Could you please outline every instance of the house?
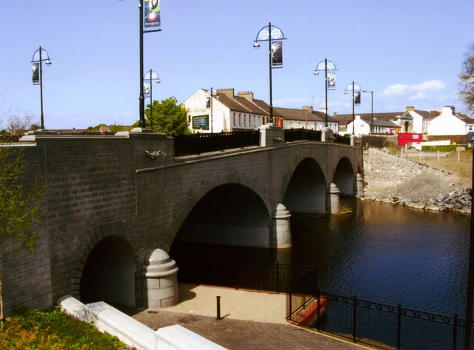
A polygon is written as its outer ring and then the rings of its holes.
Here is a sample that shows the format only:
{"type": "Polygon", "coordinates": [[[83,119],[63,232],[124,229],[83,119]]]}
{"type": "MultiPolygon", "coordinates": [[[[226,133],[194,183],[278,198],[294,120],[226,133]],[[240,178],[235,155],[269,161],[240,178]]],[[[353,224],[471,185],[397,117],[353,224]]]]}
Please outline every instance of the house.
{"type": "Polygon", "coordinates": [[[438,116],[439,113],[436,111],[430,111],[416,110],[414,106],[407,106],[405,111],[399,119],[398,123],[400,127],[400,133],[410,133],[427,134],[428,126],[431,121],[438,116]]]}
{"type": "Polygon", "coordinates": [[[441,114],[430,121],[427,128],[427,135],[464,135],[468,133],[466,132],[472,131],[474,120],[462,114],[456,114],[453,106],[446,106],[442,108],[441,114]]]}
{"type": "MultiPolygon", "coordinates": [[[[283,129],[300,128],[310,129],[319,131],[325,127],[325,113],[320,111],[314,111],[312,106],[305,106],[300,109],[274,107],[274,113],[277,117],[282,119],[282,125],[283,129]]],[[[328,115],[328,127],[338,134],[339,123],[332,117],[328,115]]]]}
{"type": "MultiPolygon", "coordinates": [[[[254,130],[269,122],[270,110],[270,106],[262,100],[256,99],[251,91],[240,92],[236,94],[233,88],[227,89],[218,89],[211,94],[208,90],[200,89],[184,101],[184,105],[188,112],[188,124],[190,129],[195,132],[204,132],[202,133],[254,130]]],[[[273,107],[273,125],[284,128],[305,128],[319,130],[325,126],[324,113],[313,111],[312,107],[304,107],[300,109],[273,107]]],[[[337,132],[339,123],[329,116],[327,125],[337,132]]]]}
{"type": "Polygon", "coordinates": [[[269,113],[269,107],[264,101],[255,99],[252,92],[241,92],[235,95],[234,89],[219,89],[211,94],[208,90],[200,89],[184,101],[184,105],[188,112],[188,121],[189,127],[192,131],[205,133],[218,132],[226,132],[242,130],[253,130],[264,124],[268,121],[269,113]]]}
{"type": "Polygon", "coordinates": [[[372,134],[392,134],[398,132],[399,127],[396,120],[403,114],[400,112],[390,112],[386,113],[374,113],[358,114],[354,115],[354,122],[355,127],[353,129],[353,118],[352,114],[335,114],[333,117],[335,121],[339,122],[339,134],[351,134],[353,133],[357,136],[372,134]]]}

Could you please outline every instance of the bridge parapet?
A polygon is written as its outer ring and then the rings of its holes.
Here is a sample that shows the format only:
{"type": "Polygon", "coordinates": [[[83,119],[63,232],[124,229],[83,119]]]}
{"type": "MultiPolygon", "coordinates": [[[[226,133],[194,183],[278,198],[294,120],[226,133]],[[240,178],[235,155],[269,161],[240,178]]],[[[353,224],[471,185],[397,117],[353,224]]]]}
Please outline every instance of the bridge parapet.
{"type": "Polygon", "coordinates": [[[266,124],[259,127],[260,132],[260,147],[276,147],[281,146],[285,143],[284,133],[284,129],[277,127],[275,127],[271,124],[266,124]]]}

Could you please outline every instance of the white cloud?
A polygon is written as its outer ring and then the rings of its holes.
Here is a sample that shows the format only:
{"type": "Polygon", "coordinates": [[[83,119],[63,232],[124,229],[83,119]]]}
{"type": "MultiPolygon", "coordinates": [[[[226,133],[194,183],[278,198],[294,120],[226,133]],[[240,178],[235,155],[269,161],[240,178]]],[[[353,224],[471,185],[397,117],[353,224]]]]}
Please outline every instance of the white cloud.
{"type": "Polygon", "coordinates": [[[427,97],[426,92],[429,91],[436,91],[444,89],[445,85],[442,81],[438,80],[428,80],[430,81],[425,81],[419,84],[411,84],[413,85],[406,84],[402,84],[398,83],[393,85],[388,86],[387,88],[382,91],[381,95],[386,96],[392,96],[409,94],[416,93],[408,98],[411,99],[419,99],[427,97]]]}

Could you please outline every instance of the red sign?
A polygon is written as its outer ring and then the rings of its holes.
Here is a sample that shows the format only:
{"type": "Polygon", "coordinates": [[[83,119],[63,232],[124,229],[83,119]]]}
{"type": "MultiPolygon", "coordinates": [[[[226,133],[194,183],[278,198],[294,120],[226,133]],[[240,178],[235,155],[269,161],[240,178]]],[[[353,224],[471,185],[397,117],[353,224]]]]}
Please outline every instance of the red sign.
{"type": "Polygon", "coordinates": [[[276,126],[282,128],[283,126],[283,119],[279,118],[275,118],[275,122],[276,126]]]}
{"type": "Polygon", "coordinates": [[[399,146],[403,146],[409,143],[418,143],[422,142],[422,134],[420,133],[399,133],[398,136],[398,144],[399,146]]]}

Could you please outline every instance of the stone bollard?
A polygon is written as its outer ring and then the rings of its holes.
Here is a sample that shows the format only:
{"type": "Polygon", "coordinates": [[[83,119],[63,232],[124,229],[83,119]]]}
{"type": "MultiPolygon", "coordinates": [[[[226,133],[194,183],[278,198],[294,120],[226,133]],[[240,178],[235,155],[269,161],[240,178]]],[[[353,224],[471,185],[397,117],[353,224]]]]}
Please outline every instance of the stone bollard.
{"type": "Polygon", "coordinates": [[[330,213],[332,214],[336,214],[340,212],[340,191],[337,185],[333,183],[331,183],[329,192],[330,196],[330,213]]]}
{"type": "Polygon", "coordinates": [[[147,257],[142,271],[143,289],[143,296],[144,306],[148,308],[161,308],[176,305],[179,299],[178,292],[177,272],[178,268],[175,261],[171,259],[167,253],[160,249],[154,249],[147,257]]]}
{"type": "Polygon", "coordinates": [[[291,247],[291,231],[290,222],[291,214],[283,204],[279,203],[276,208],[275,214],[273,218],[273,231],[275,238],[275,242],[273,242],[273,247],[278,248],[287,248],[291,247]]]}
{"type": "Polygon", "coordinates": [[[356,195],[359,196],[363,196],[364,194],[364,181],[363,176],[359,173],[357,173],[356,178],[356,195]]]}

